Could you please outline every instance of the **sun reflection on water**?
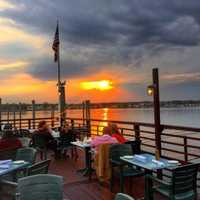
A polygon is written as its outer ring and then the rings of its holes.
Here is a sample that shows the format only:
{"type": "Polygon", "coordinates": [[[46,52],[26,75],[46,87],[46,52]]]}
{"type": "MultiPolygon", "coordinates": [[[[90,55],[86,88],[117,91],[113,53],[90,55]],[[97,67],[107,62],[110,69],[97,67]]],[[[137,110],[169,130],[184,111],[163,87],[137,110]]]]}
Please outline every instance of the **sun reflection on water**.
{"type": "MultiPolygon", "coordinates": [[[[104,127],[107,126],[108,126],[108,122],[100,122],[99,125],[99,134],[102,135],[103,133],[102,132],[104,127]]],[[[103,111],[103,115],[102,120],[108,120],[108,113],[109,109],[108,108],[104,108],[102,109],[103,111]]]]}

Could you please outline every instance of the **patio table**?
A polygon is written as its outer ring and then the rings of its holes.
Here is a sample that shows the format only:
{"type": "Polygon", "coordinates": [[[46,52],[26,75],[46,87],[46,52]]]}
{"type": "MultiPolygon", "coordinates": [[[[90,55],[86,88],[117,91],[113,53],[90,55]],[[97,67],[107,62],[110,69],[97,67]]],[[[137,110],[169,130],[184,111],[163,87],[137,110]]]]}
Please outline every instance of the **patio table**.
{"type": "Polygon", "coordinates": [[[91,161],[91,146],[90,144],[77,141],[75,142],[71,142],[71,144],[83,150],[84,150],[85,154],[85,167],[82,169],[78,170],[78,171],[83,173],[83,175],[88,175],[90,176],[92,172],[91,161]]]}
{"type": "Polygon", "coordinates": [[[23,170],[31,164],[29,162],[17,163],[17,165],[14,161],[10,161],[12,162],[6,166],[8,167],[5,168],[5,164],[4,167],[2,167],[3,165],[1,165],[0,164],[0,178],[1,180],[2,176],[9,174],[14,174],[18,171],[23,170]]]}
{"type": "MultiPolygon", "coordinates": [[[[147,175],[148,174],[152,174],[154,170],[155,171],[165,169],[172,169],[178,165],[172,164],[170,163],[168,159],[162,158],[158,161],[156,161],[155,156],[151,154],[146,153],[144,154],[137,155],[130,157],[125,157],[127,156],[120,157],[121,160],[127,163],[144,169],[147,175]]],[[[144,199],[147,200],[151,200],[154,198],[150,196],[147,195],[149,194],[148,189],[149,188],[148,185],[152,186],[152,182],[150,179],[149,182],[145,182],[145,194],[144,199]]]]}

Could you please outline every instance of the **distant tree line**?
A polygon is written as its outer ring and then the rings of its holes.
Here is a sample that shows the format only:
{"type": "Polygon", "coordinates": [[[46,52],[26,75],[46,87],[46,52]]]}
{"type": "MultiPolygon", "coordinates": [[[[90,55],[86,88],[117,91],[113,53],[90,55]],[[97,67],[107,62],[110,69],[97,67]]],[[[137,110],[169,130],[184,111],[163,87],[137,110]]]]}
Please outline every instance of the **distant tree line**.
{"type": "MultiPolygon", "coordinates": [[[[153,102],[151,101],[142,101],[140,102],[113,102],[103,103],[105,102],[99,103],[92,103],[90,104],[90,108],[138,108],[152,108],[153,106],[153,102]]],[[[200,100],[175,100],[173,101],[161,101],[160,105],[165,108],[182,107],[200,107],[200,100]]],[[[32,110],[32,104],[24,103],[9,103],[5,103],[0,105],[0,110],[3,111],[11,111],[9,112],[18,111],[28,111],[32,110]]],[[[54,104],[46,102],[38,104],[36,102],[35,106],[35,110],[53,110],[51,109],[57,110],[58,108],[58,104],[54,104]]],[[[78,103],[80,104],[67,104],[66,107],[68,109],[82,109],[82,103],[78,103]]]]}

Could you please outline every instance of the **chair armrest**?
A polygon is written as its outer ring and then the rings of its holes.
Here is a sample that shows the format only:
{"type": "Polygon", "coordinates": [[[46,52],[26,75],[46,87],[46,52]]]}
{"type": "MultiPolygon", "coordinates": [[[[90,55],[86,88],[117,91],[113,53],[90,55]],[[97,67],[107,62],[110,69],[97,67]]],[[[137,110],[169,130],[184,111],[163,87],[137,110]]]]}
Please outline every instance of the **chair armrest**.
{"type": "Polygon", "coordinates": [[[9,198],[8,199],[12,198],[12,199],[14,198],[15,200],[16,189],[17,191],[17,185],[19,185],[15,182],[13,182],[5,180],[1,180],[0,183],[0,196],[2,195],[6,195],[4,196],[9,198]]]}
{"type": "Polygon", "coordinates": [[[16,182],[8,181],[3,179],[3,180],[0,181],[0,183],[6,185],[6,186],[17,187],[18,184],[16,182]]]}
{"type": "Polygon", "coordinates": [[[110,159],[110,163],[114,166],[114,165],[117,166],[121,166],[125,165],[121,162],[116,160],[110,159]]]}
{"type": "Polygon", "coordinates": [[[168,188],[172,186],[171,184],[167,182],[157,178],[154,176],[148,174],[144,176],[148,179],[151,179],[152,181],[160,184],[161,185],[168,187],[168,188]]]}

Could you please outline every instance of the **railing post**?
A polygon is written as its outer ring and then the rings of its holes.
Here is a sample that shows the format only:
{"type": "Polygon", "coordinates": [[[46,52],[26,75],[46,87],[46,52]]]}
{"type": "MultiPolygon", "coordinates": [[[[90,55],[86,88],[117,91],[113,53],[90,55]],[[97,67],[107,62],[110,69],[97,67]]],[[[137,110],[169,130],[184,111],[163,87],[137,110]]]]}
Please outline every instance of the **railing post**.
{"type": "Polygon", "coordinates": [[[28,119],[28,129],[31,129],[31,119],[28,119]]]}
{"type": "Polygon", "coordinates": [[[54,126],[54,121],[55,115],[54,106],[52,104],[51,115],[51,123],[52,129],[54,126]]]}
{"type": "MultiPolygon", "coordinates": [[[[15,110],[13,111],[13,120],[14,122],[13,123],[14,123],[14,129],[16,127],[16,113],[15,110]]],[[[15,108],[14,108],[15,109],[15,108]]]]}
{"type": "Polygon", "coordinates": [[[71,119],[71,123],[72,131],[74,128],[74,121],[75,120],[71,119]]]}
{"type": "Polygon", "coordinates": [[[153,94],[154,98],[154,115],[155,131],[156,148],[156,159],[160,159],[161,155],[161,135],[160,118],[160,104],[159,87],[159,73],[157,68],[154,68],[152,72],[153,80],[154,90],[153,94]]]}
{"type": "Polygon", "coordinates": [[[34,130],[35,128],[35,100],[32,100],[32,126],[34,130]]]}
{"type": "Polygon", "coordinates": [[[87,137],[88,135],[90,138],[91,133],[91,129],[90,114],[90,101],[88,100],[84,103],[86,103],[86,123],[88,131],[87,137]]]}
{"type": "Polygon", "coordinates": [[[140,126],[138,124],[134,124],[135,138],[135,140],[140,141],[140,126]]]}
{"type": "Polygon", "coordinates": [[[121,129],[121,135],[125,134],[124,133],[124,129],[122,127],[121,129]]]}
{"type": "Polygon", "coordinates": [[[20,102],[19,104],[19,125],[20,131],[22,128],[22,107],[20,102]]]}
{"type": "Polygon", "coordinates": [[[82,104],[82,113],[83,121],[83,125],[85,125],[85,101],[83,101],[82,104]]]}
{"type": "Polygon", "coordinates": [[[7,123],[11,122],[10,121],[10,111],[8,109],[7,114],[7,123]]]}
{"type": "Polygon", "coordinates": [[[186,164],[188,161],[188,155],[187,142],[187,138],[188,137],[184,136],[184,156],[186,164]]]}
{"type": "Polygon", "coordinates": [[[2,99],[0,97],[0,132],[2,129],[2,120],[1,122],[2,118],[2,99]]]}

